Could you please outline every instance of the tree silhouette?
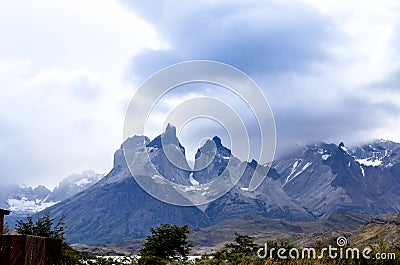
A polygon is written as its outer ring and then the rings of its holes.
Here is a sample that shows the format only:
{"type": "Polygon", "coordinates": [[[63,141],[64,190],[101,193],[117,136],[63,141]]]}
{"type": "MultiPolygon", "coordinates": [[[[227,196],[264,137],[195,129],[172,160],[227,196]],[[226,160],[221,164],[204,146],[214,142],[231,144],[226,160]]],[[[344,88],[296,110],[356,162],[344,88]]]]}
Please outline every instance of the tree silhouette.
{"type": "Polygon", "coordinates": [[[141,264],[158,264],[163,263],[163,260],[168,261],[179,259],[185,259],[189,253],[192,245],[187,242],[187,234],[190,232],[188,226],[189,225],[181,226],[166,224],[162,224],[156,228],[151,228],[152,235],[148,236],[145,243],[143,248],[140,252],[142,257],[140,261],[141,264]]]}
{"type": "Polygon", "coordinates": [[[57,239],[65,240],[64,233],[65,235],[65,229],[64,216],[58,221],[56,225],[54,225],[54,219],[50,217],[50,213],[46,212],[43,217],[37,219],[36,222],[33,222],[33,218],[30,216],[27,217],[27,221],[19,220],[17,221],[16,230],[18,234],[39,236],[57,239]]]}

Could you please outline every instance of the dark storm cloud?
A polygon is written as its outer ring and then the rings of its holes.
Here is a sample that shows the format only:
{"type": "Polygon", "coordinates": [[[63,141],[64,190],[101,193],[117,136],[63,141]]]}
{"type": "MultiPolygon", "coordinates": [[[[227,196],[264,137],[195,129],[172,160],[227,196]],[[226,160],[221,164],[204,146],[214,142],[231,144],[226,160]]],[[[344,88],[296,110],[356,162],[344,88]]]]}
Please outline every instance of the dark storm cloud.
{"type": "Polygon", "coordinates": [[[344,101],[335,103],[330,110],[321,111],[314,107],[310,104],[309,108],[294,106],[283,111],[276,113],[275,117],[277,122],[277,126],[281,140],[286,139],[294,139],[301,142],[306,142],[313,139],[338,142],[344,140],[342,135],[350,135],[370,129],[372,127],[379,127],[384,125],[385,117],[391,114],[393,110],[391,107],[385,108],[372,108],[370,104],[360,99],[345,99],[344,101]]]}
{"type": "MultiPolygon", "coordinates": [[[[394,113],[399,113],[399,102],[375,101],[368,93],[379,93],[384,85],[388,89],[399,88],[399,74],[377,85],[377,89],[368,89],[368,85],[362,84],[355,88],[351,83],[361,77],[351,73],[351,68],[354,63],[362,64],[365,57],[355,55],[352,46],[353,39],[344,31],[340,17],[333,16],[297,1],[249,1],[209,2],[197,4],[181,1],[161,1],[154,4],[126,1],[128,6],[153,26],[169,47],[165,50],[147,50],[136,55],[132,60],[130,74],[143,80],[155,72],[174,63],[196,59],[215,60],[227,63],[247,73],[260,85],[269,101],[276,120],[278,147],[278,153],[284,152],[286,147],[293,144],[320,141],[356,143],[372,137],[370,132],[383,127],[394,113]]],[[[250,129],[250,137],[260,137],[253,133],[250,129]]]]}
{"type": "Polygon", "coordinates": [[[303,4],[291,1],[231,2],[223,2],[193,5],[193,2],[185,2],[165,1],[155,5],[129,2],[136,11],[150,23],[154,25],[159,34],[171,47],[166,50],[146,50],[133,58],[132,67],[133,73],[144,79],[156,71],[171,64],[187,60],[202,59],[221,61],[236,67],[250,74],[266,72],[307,72],[312,64],[330,59],[325,50],[342,36],[335,29],[333,22],[330,18],[322,15],[316,10],[303,4]]]}

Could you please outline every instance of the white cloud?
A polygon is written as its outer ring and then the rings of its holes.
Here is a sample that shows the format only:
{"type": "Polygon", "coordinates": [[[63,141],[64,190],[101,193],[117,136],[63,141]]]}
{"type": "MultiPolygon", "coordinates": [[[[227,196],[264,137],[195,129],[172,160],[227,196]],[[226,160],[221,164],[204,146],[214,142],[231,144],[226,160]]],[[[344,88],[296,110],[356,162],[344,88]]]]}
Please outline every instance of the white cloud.
{"type": "Polygon", "coordinates": [[[132,56],[145,48],[156,48],[162,45],[153,29],[143,21],[114,1],[41,1],[4,1],[0,10],[0,31],[2,35],[0,50],[0,161],[2,181],[17,181],[31,185],[44,184],[53,186],[63,177],[75,172],[91,169],[104,172],[110,170],[112,165],[112,154],[122,141],[123,111],[126,106],[126,99],[131,96],[133,85],[124,81],[127,64],[132,56]]]}
{"type": "Polygon", "coordinates": [[[397,114],[400,109],[395,90],[400,88],[400,81],[397,77],[400,72],[399,43],[398,35],[400,6],[398,1],[321,1],[315,0],[293,1],[240,1],[211,3],[207,2],[195,3],[186,1],[182,6],[182,13],[172,12],[178,2],[171,0],[158,3],[160,8],[155,11],[152,5],[135,2],[128,2],[132,7],[141,10],[141,15],[152,23],[161,36],[169,43],[169,49],[138,54],[133,61],[133,75],[145,75],[167,65],[181,60],[196,59],[220,60],[239,68],[251,76],[264,91],[272,107],[278,126],[277,135],[281,143],[316,141],[321,140],[351,143],[371,138],[387,136],[392,140],[400,141],[397,131],[390,123],[400,123],[397,114]]]}
{"type": "MultiPolygon", "coordinates": [[[[342,140],[379,137],[400,141],[396,127],[400,122],[398,92],[392,92],[400,87],[400,81],[395,78],[400,72],[399,44],[396,33],[400,27],[398,1],[322,1],[314,0],[292,1],[229,1],[197,3],[183,2],[165,1],[157,3],[129,2],[130,9],[115,1],[39,0],[35,1],[2,1],[0,11],[0,163],[2,178],[32,184],[45,183],[52,186],[62,177],[78,171],[89,169],[105,172],[111,168],[112,154],[122,141],[122,128],[125,111],[136,85],[131,80],[141,81],[155,71],[172,63],[190,59],[214,59],[229,63],[248,73],[263,89],[277,118],[278,136],[282,141],[295,140],[342,140]]],[[[150,122],[150,131],[159,126],[169,110],[183,100],[197,95],[190,88],[187,94],[179,93],[169,98],[154,112],[154,120],[150,122]]],[[[199,124],[194,131],[204,132],[199,124]]],[[[225,102],[236,104],[233,98],[225,102]]]]}
{"type": "Polygon", "coordinates": [[[307,3],[318,8],[327,15],[334,18],[338,27],[345,33],[349,42],[344,46],[336,46],[334,51],[338,59],[341,59],[344,67],[343,72],[346,72],[349,77],[348,86],[360,86],[364,85],[387,78],[396,71],[400,67],[400,63],[396,55],[398,48],[395,40],[399,19],[398,13],[400,7],[398,1],[387,0],[381,1],[332,1],[302,0],[307,3]]]}

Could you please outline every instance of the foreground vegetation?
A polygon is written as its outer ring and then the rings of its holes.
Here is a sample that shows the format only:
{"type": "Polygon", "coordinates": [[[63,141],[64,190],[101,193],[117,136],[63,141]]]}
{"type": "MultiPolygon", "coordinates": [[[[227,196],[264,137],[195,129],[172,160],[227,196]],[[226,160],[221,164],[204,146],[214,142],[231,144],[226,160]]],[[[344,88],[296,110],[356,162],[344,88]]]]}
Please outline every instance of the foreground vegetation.
{"type": "MultiPolygon", "coordinates": [[[[372,259],[364,259],[361,254],[359,259],[329,258],[326,252],[319,259],[317,254],[317,258],[295,259],[288,258],[283,260],[278,254],[278,249],[284,249],[288,251],[296,246],[284,240],[279,240],[267,241],[268,250],[274,249],[275,251],[269,252],[263,260],[258,256],[266,251],[259,251],[261,247],[254,242],[254,238],[246,235],[235,233],[235,239],[218,250],[203,256],[195,260],[189,260],[188,257],[193,245],[188,242],[188,235],[190,232],[188,226],[179,226],[167,224],[163,224],[156,228],[150,229],[151,235],[147,237],[145,242],[138,256],[124,257],[117,260],[113,258],[99,257],[94,256],[87,253],[77,251],[65,242],[64,233],[66,227],[62,218],[55,224],[55,220],[47,213],[35,222],[29,216],[26,221],[18,221],[16,231],[20,234],[25,234],[48,237],[62,240],[62,265],[112,265],[141,264],[146,265],[159,264],[163,265],[170,264],[176,265],[183,264],[215,265],[234,264],[251,264],[256,265],[279,264],[328,264],[337,265],[341,264],[345,265],[360,264],[400,264],[400,249],[395,242],[386,242],[382,237],[381,244],[370,245],[373,250],[369,255],[372,259]],[[375,259],[376,253],[390,253],[393,255],[385,259],[375,259]]],[[[320,253],[322,249],[328,248],[328,244],[318,240],[315,244],[316,253],[320,253]]],[[[398,227],[393,228],[388,226],[384,229],[393,233],[399,233],[398,227]]],[[[301,252],[306,249],[297,248],[301,252]]]]}

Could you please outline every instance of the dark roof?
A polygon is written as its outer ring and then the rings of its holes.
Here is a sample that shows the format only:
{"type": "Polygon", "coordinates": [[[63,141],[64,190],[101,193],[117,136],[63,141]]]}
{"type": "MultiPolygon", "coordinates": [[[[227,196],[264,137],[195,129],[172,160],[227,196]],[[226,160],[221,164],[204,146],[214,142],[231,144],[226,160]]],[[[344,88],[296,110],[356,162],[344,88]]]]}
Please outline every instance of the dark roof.
{"type": "Polygon", "coordinates": [[[9,215],[11,211],[3,209],[0,209],[0,215],[9,215]]]}

